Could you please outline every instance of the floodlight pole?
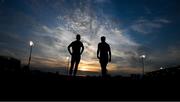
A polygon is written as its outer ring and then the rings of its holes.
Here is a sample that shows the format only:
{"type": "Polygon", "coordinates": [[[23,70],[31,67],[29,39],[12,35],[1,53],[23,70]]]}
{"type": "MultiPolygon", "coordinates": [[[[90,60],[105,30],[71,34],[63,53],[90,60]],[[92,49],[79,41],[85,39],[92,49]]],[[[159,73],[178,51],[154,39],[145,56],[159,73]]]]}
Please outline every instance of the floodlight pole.
{"type": "Polygon", "coordinates": [[[142,56],[142,62],[143,68],[142,72],[144,77],[144,68],[145,70],[144,66],[145,68],[144,63],[144,58],[142,56]]]}
{"type": "Polygon", "coordinates": [[[29,58],[28,65],[29,69],[30,67],[31,56],[32,50],[32,46],[30,46],[30,53],[29,58]]]}
{"type": "Polygon", "coordinates": [[[28,68],[30,68],[30,64],[32,51],[32,48],[34,44],[31,40],[30,42],[30,52],[28,64],[28,68]]]}
{"type": "Polygon", "coordinates": [[[142,74],[144,77],[144,71],[145,73],[144,68],[145,70],[144,66],[145,68],[144,60],[146,57],[146,55],[141,55],[140,58],[142,59],[142,63],[143,69],[142,70],[142,74]]]}

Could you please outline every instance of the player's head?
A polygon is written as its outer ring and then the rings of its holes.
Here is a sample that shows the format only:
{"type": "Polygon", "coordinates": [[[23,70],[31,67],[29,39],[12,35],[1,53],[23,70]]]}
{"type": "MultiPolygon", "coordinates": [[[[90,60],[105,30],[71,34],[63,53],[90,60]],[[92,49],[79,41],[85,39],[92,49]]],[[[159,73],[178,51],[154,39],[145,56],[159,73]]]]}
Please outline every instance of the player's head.
{"type": "Polygon", "coordinates": [[[106,38],[107,37],[103,36],[101,38],[101,42],[105,42],[106,38]]]}
{"type": "Polygon", "coordinates": [[[77,33],[76,38],[78,41],[81,39],[81,36],[78,34],[77,33]]]}

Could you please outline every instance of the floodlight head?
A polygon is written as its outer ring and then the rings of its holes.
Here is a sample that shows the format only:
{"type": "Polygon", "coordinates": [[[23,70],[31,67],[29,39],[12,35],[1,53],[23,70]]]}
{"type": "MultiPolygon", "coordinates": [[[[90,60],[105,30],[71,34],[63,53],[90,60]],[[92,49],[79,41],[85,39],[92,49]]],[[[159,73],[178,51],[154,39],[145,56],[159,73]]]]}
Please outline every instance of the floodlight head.
{"type": "Polygon", "coordinates": [[[160,67],[160,70],[164,69],[162,68],[164,67],[160,67]]]}
{"type": "Polygon", "coordinates": [[[69,60],[69,57],[66,57],[67,60],[69,60]]]}
{"type": "Polygon", "coordinates": [[[30,46],[34,46],[34,45],[33,41],[31,41],[29,42],[30,46]]]}
{"type": "Polygon", "coordinates": [[[141,55],[140,58],[144,58],[142,59],[146,58],[146,55],[141,55]]]}

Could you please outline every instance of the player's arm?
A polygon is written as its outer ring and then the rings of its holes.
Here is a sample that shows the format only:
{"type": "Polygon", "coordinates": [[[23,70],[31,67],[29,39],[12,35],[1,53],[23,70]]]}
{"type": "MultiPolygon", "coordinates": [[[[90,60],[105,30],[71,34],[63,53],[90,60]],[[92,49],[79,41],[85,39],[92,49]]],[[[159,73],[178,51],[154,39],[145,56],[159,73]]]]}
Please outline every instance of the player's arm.
{"type": "Polygon", "coordinates": [[[97,54],[97,58],[100,59],[99,54],[100,52],[99,47],[99,43],[98,45],[97,54]]]}
{"type": "Polygon", "coordinates": [[[81,47],[82,47],[80,54],[82,54],[84,50],[84,45],[82,43],[81,47]]]}
{"type": "Polygon", "coordinates": [[[68,52],[72,55],[71,49],[70,49],[72,46],[72,42],[68,47],[68,52]]]}
{"type": "Polygon", "coordinates": [[[111,49],[109,45],[109,62],[111,62],[111,49]]]}

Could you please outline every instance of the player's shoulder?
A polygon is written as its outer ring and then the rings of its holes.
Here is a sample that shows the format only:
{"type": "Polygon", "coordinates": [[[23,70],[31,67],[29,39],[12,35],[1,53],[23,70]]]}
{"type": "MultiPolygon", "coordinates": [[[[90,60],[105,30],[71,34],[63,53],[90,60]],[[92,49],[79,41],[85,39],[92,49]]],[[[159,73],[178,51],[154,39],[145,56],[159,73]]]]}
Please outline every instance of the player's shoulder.
{"type": "Polygon", "coordinates": [[[102,45],[102,42],[99,42],[98,45],[102,45]]]}
{"type": "Polygon", "coordinates": [[[74,41],[70,44],[72,44],[76,43],[76,41],[74,41]]]}
{"type": "Polygon", "coordinates": [[[82,43],[84,42],[80,41],[78,42],[82,43]]]}
{"type": "Polygon", "coordinates": [[[83,42],[81,41],[78,42],[83,45],[83,42]]]}
{"type": "Polygon", "coordinates": [[[107,42],[106,45],[110,46],[107,42]]]}

